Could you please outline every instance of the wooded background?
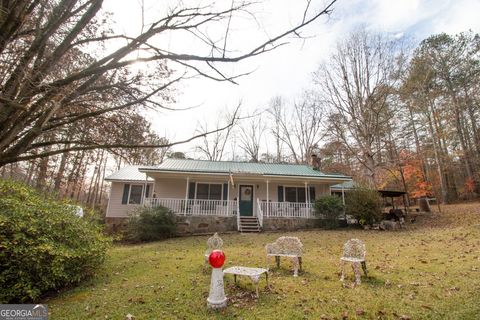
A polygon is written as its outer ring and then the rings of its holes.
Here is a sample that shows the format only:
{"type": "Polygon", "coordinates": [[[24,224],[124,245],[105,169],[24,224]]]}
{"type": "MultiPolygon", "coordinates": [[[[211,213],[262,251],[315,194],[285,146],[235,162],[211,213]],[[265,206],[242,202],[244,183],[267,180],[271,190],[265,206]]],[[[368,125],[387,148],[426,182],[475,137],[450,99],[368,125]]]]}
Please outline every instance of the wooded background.
{"type": "MultiPolygon", "coordinates": [[[[188,152],[174,152],[171,146],[177,142],[158,134],[146,117],[147,111],[175,109],[176,84],[195,74],[212,80],[234,82],[239,75],[229,75],[221,70],[221,63],[232,63],[274,50],[282,38],[290,34],[300,35],[301,28],[330,12],[333,0],[319,12],[311,12],[308,7],[297,25],[233,56],[227,41],[231,16],[248,10],[249,3],[230,3],[225,7],[212,6],[190,8],[178,7],[148,26],[135,39],[109,30],[108,14],[101,13],[101,0],[65,0],[61,1],[0,1],[0,177],[20,180],[44,190],[94,206],[102,205],[108,195],[104,177],[113,170],[129,164],[153,165],[161,163],[165,157],[185,158],[188,152]],[[187,31],[204,40],[210,52],[171,52],[159,46],[155,36],[187,31]],[[213,24],[221,24],[226,36],[214,42],[203,32],[213,24]],[[129,66],[136,63],[146,64],[150,72],[133,72],[129,66]],[[140,57],[131,57],[138,51],[145,53],[140,57]]],[[[313,70],[312,85],[291,102],[280,96],[271,98],[268,108],[259,106],[254,114],[242,114],[241,106],[219,117],[216,123],[201,124],[193,136],[196,146],[195,156],[203,159],[306,164],[314,153],[321,158],[321,171],[351,175],[356,181],[373,187],[408,191],[411,197],[434,196],[445,202],[472,199],[479,196],[480,164],[480,135],[478,121],[480,110],[480,37],[472,32],[433,35],[414,46],[388,34],[376,34],[361,29],[338,43],[332,55],[313,70]]]]}

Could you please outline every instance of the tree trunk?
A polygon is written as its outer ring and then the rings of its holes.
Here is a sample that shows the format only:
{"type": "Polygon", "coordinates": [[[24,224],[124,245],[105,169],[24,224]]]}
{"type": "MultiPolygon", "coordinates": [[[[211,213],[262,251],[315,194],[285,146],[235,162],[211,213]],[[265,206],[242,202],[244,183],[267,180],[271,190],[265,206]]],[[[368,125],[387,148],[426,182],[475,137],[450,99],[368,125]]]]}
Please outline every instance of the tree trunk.
{"type": "Polygon", "coordinates": [[[49,162],[49,157],[45,157],[40,160],[38,168],[37,175],[36,188],[41,190],[45,190],[46,186],[46,182],[48,166],[49,162]]]}
{"type": "Polygon", "coordinates": [[[57,191],[60,196],[61,196],[62,191],[61,189],[62,185],[62,181],[64,177],[66,165],[69,155],[69,153],[63,153],[61,157],[61,161],[59,167],[54,183],[54,190],[57,191]]]}
{"type": "Polygon", "coordinates": [[[432,144],[434,151],[435,159],[437,166],[437,171],[439,178],[441,190],[441,194],[442,202],[447,203],[448,195],[448,188],[445,180],[443,167],[443,163],[442,159],[439,154],[439,148],[437,147],[436,134],[434,127],[432,123],[432,119],[431,114],[427,111],[428,126],[430,133],[432,144]]]}
{"type": "Polygon", "coordinates": [[[414,118],[412,109],[410,103],[407,103],[407,107],[409,112],[409,119],[411,127],[413,132],[416,150],[417,155],[421,161],[421,165],[423,177],[424,181],[428,181],[427,176],[428,178],[427,171],[427,170],[425,162],[425,158],[421,148],[420,141],[417,130],[414,118]]]}

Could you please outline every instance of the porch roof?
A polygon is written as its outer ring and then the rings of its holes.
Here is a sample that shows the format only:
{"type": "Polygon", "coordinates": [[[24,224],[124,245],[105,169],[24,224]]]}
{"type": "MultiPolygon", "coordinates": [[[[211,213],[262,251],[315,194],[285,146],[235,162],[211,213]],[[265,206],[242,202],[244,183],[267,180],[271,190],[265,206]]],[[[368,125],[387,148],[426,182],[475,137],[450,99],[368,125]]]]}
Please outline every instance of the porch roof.
{"type": "Polygon", "coordinates": [[[168,159],[158,166],[144,167],[139,168],[140,172],[151,173],[157,172],[170,173],[195,173],[233,175],[245,175],[281,177],[298,177],[318,179],[350,180],[351,177],[339,174],[326,174],[305,165],[281,164],[223,161],[191,160],[182,159],[168,159]]]}
{"type": "Polygon", "coordinates": [[[354,180],[350,180],[340,184],[335,184],[337,185],[330,186],[330,189],[335,190],[349,190],[354,188],[355,186],[355,185],[353,181],[354,180]]]}
{"type": "Polygon", "coordinates": [[[117,171],[105,178],[106,181],[143,181],[141,182],[150,181],[154,181],[154,179],[150,177],[146,177],[148,176],[143,172],[139,172],[139,166],[127,166],[117,171]]]}

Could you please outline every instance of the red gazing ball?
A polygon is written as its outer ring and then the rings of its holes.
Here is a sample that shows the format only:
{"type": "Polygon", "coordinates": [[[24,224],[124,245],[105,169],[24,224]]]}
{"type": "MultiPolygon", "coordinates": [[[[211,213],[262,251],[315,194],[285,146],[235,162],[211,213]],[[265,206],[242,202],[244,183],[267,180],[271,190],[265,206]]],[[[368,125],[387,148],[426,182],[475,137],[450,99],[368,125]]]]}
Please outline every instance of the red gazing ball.
{"type": "Polygon", "coordinates": [[[218,268],[222,267],[225,261],[225,254],[220,250],[213,250],[209,256],[209,261],[210,265],[214,268],[218,268]]]}

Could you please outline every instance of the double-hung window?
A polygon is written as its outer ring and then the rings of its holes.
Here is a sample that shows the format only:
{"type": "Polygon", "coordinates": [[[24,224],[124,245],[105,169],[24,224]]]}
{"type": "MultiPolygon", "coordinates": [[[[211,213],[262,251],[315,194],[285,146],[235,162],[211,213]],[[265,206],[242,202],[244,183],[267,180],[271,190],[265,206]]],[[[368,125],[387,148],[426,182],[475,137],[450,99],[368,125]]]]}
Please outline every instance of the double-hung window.
{"type": "Polygon", "coordinates": [[[212,200],[222,200],[222,184],[216,184],[198,183],[197,186],[197,192],[196,197],[197,199],[212,200]]]}
{"type": "Polygon", "coordinates": [[[129,199],[129,204],[140,204],[141,202],[143,190],[143,186],[141,185],[131,185],[129,199]]]}
{"type": "Polygon", "coordinates": [[[285,201],[290,202],[299,203],[297,202],[303,203],[307,202],[306,201],[305,187],[285,187],[285,201]]]}
{"type": "Polygon", "coordinates": [[[123,194],[122,199],[122,204],[141,204],[144,191],[145,190],[147,194],[144,195],[148,198],[150,191],[150,185],[147,185],[146,191],[144,188],[144,185],[138,184],[124,184],[123,194]]]}

